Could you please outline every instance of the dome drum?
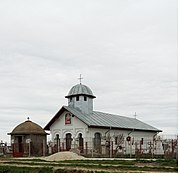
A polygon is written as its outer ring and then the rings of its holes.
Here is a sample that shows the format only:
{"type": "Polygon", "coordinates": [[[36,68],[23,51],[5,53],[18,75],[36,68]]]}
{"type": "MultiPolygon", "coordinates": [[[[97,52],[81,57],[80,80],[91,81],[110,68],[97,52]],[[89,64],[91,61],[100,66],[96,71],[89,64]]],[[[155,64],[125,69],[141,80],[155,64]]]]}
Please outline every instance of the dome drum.
{"type": "Polygon", "coordinates": [[[68,106],[74,108],[75,108],[81,111],[82,112],[87,114],[92,113],[93,109],[93,99],[96,98],[93,94],[90,88],[85,85],[84,85],[80,83],[81,84],[78,84],[72,87],[69,92],[67,96],[64,97],[67,98],[68,98],[68,106]]]}

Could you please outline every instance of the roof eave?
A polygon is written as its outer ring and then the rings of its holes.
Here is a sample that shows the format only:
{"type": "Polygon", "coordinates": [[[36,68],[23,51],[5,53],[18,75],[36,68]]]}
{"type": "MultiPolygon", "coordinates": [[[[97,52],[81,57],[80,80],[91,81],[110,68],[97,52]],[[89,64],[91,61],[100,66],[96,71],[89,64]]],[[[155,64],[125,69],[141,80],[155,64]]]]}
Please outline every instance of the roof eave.
{"type": "Polygon", "coordinates": [[[138,129],[130,128],[116,127],[112,127],[108,126],[110,127],[106,126],[101,126],[93,125],[89,125],[90,128],[99,128],[112,129],[123,130],[127,130],[140,131],[153,132],[161,132],[163,131],[158,129],[156,130],[157,129],[152,130],[148,129],[138,129]]]}
{"type": "Polygon", "coordinates": [[[62,107],[55,115],[44,128],[44,130],[48,130],[49,131],[50,130],[50,126],[59,118],[59,114],[61,114],[64,110],[65,109],[62,105],[62,107]]]}
{"type": "Polygon", "coordinates": [[[83,95],[81,96],[87,96],[92,98],[96,98],[96,96],[87,94],[71,94],[73,95],[68,95],[64,97],[66,98],[70,98],[71,97],[83,95]]]}
{"type": "Polygon", "coordinates": [[[6,133],[9,135],[49,135],[49,133],[39,133],[33,132],[35,133],[31,132],[33,133],[29,132],[30,133],[26,132],[19,133],[21,132],[17,133],[6,133]]]}

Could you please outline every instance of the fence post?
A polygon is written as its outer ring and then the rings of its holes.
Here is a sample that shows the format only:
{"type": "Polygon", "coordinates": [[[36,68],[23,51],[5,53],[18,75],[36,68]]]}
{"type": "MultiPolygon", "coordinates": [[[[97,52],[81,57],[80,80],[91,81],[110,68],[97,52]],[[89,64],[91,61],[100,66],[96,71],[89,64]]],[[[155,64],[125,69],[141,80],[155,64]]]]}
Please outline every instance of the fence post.
{"type": "Polygon", "coordinates": [[[43,141],[43,156],[47,155],[46,154],[46,144],[44,139],[43,141]]]}
{"type": "Polygon", "coordinates": [[[87,155],[88,147],[88,143],[86,141],[85,146],[85,155],[87,155]]]}
{"type": "Polygon", "coordinates": [[[30,155],[31,151],[31,142],[29,142],[29,158],[31,154],[30,155]]]}
{"type": "Polygon", "coordinates": [[[62,142],[62,149],[64,152],[64,142],[62,142]]]}
{"type": "Polygon", "coordinates": [[[92,137],[92,159],[93,157],[94,144],[93,141],[94,141],[92,137]]]}
{"type": "Polygon", "coordinates": [[[57,149],[59,153],[60,150],[60,139],[57,139],[57,149]]]}
{"type": "Polygon", "coordinates": [[[109,141],[111,142],[110,147],[111,145],[110,152],[110,158],[112,158],[113,152],[113,141],[109,141]]]}
{"type": "Polygon", "coordinates": [[[132,158],[132,141],[130,139],[130,158],[132,158]]]}
{"type": "Polygon", "coordinates": [[[155,141],[153,139],[153,143],[152,154],[152,160],[154,157],[154,145],[155,141]]]}

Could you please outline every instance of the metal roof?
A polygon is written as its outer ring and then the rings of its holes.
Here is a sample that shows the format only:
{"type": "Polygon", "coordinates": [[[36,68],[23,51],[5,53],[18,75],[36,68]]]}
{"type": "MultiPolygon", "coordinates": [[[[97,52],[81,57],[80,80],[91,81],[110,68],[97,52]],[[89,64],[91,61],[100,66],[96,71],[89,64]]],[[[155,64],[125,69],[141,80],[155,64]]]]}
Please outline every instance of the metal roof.
{"type": "Polygon", "coordinates": [[[64,108],[73,114],[86,124],[91,127],[91,126],[94,127],[118,128],[125,129],[138,130],[153,131],[160,132],[162,131],[145,123],[135,118],[131,118],[123,116],[116,115],[112,114],[95,111],[94,110],[92,114],[85,114],[73,108],[67,106],[63,106],[64,108]]]}
{"type": "Polygon", "coordinates": [[[95,98],[95,97],[92,92],[90,88],[85,85],[81,84],[76,84],[78,85],[73,86],[70,90],[67,96],[65,96],[66,98],[77,95],[85,95],[89,96],[93,98],[95,98]]]}

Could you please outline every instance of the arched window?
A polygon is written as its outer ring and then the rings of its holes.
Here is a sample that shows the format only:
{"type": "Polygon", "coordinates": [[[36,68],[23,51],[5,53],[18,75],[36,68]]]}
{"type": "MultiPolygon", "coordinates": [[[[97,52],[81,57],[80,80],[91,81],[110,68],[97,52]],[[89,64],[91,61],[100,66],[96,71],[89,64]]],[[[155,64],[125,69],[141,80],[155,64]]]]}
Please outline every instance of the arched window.
{"type": "Polygon", "coordinates": [[[66,149],[68,152],[71,148],[72,141],[72,137],[71,133],[67,133],[66,136],[66,149]]]}
{"type": "Polygon", "coordinates": [[[55,143],[56,147],[56,151],[59,152],[60,150],[60,141],[59,134],[56,134],[55,140],[56,144],[55,143]]]}
{"type": "Polygon", "coordinates": [[[82,154],[83,152],[83,147],[84,143],[83,142],[83,138],[81,133],[80,132],[78,136],[79,142],[79,149],[82,154]]]}
{"type": "Polygon", "coordinates": [[[101,134],[97,132],[97,133],[94,134],[94,148],[97,152],[101,152],[101,134]]]}
{"type": "Polygon", "coordinates": [[[56,140],[59,140],[59,134],[56,134],[56,140]]]}

